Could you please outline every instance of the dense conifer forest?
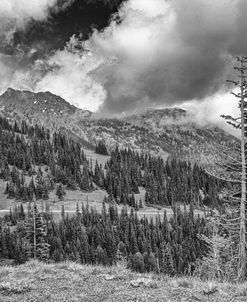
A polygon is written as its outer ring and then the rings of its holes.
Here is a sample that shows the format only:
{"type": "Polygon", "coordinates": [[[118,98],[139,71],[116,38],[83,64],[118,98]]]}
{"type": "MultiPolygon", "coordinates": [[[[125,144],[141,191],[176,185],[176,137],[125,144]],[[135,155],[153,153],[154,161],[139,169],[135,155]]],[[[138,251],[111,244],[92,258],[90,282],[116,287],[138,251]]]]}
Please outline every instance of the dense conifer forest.
{"type": "Polygon", "coordinates": [[[206,249],[204,242],[199,239],[197,235],[202,234],[207,235],[209,231],[204,218],[195,217],[192,206],[189,211],[182,212],[179,208],[174,208],[174,215],[169,221],[166,214],[157,217],[155,221],[149,221],[145,218],[139,219],[133,209],[129,215],[125,206],[119,214],[115,206],[111,204],[107,212],[104,204],[101,213],[97,213],[94,209],[87,206],[78,207],[75,215],[70,218],[61,210],[61,222],[55,222],[48,207],[42,214],[35,206],[29,207],[28,212],[24,213],[22,206],[16,207],[2,220],[0,236],[0,257],[14,259],[18,263],[22,263],[31,257],[35,257],[41,260],[51,260],[57,262],[67,259],[84,263],[110,265],[122,260],[126,260],[130,268],[140,272],[148,272],[152,271],[165,273],[170,275],[192,273],[198,257],[202,256],[206,249]]]}
{"type": "MultiPolygon", "coordinates": [[[[0,176],[6,183],[5,195],[20,201],[20,205],[11,210],[1,221],[0,244],[0,257],[13,259],[18,263],[22,263],[31,258],[54,261],[61,261],[67,259],[84,263],[111,265],[121,260],[127,261],[129,267],[140,272],[153,271],[166,273],[171,275],[176,274],[192,273],[196,262],[207,250],[205,243],[198,238],[198,234],[208,235],[210,231],[206,223],[206,217],[195,217],[194,208],[215,208],[223,210],[219,194],[224,184],[206,173],[201,167],[180,160],[168,159],[165,163],[161,158],[124,149],[115,148],[104,166],[88,160],[79,143],[59,133],[53,133],[38,125],[32,126],[23,121],[21,125],[16,122],[11,123],[6,118],[0,118],[0,176]],[[89,191],[99,188],[106,189],[109,195],[104,201],[101,214],[85,205],[78,205],[74,217],[69,217],[62,208],[60,221],[54,220],[48,204],[42,211],[37,208],[35,200],[48,199],[50,191],[56,188],[57,197],[62,200],[66,194],[66,189],[89,191]],[[138,218],[136,212],[144,203],[159,206],[171,206],[174,213],[170,219],[165,213],[155,219],[138,218]],[[140,187],[145,189],[145,200],[135,200],[134,194],[138,193],[140,187]],[[21,202],[28,202],[28,211],[25,212],[21,202]],[[117,204],[123,204],[122,212],[118,213],[117,204]],[[106,201],[110,205],[107,211],[105,205],[106,201]],[[127,209],[127,205],[132,208],[131,213],[127,209]]],[[[96,148],[96,152],[108,154],[107,149],[101,141],[96,148]]]]}
{"type": "MultiPolygon", "coordinates": [[[[132,195],[139,192],[139,187],[146,188],[145,203],[150,204],[173,206],[175,203],[188,204],[192,203],[198,206],[204,205],[217,208],[222,206],[218,195],[224,184],[208,174],[198,165],[192,165],[188,162],[172,159],[165,162],[159,157],[153,157],[147,154],[142,154],[127,149],[121,150],[117,147],[110,155],[109,159],[104,167],[96,162],[95,166],[87,159],[80,144],[65,136],[60,133],[51,133],[39,125],[29,126],[23,121],[20,127],[16,122],[12,125],[6,118],[0,118],[0,177],[7,182],[5,193],[11,198],[24,201],[32,201],[34,197],[38,199],[47,199],[50,191],[59,183],[69,189],[89,191],[94,189],[95,185],[109,192],[109,198],[120,204],[127,204],[134,207],[138,207],[132,195]]],[[[98,146],[99,150],[107,151],[105,146],[101,141],[98,146]]]]}
{"type": "Polygon", "coordinates": [[[103,180],[104,174],[101,167],[96,164],[95,168],[94,177],[95,183],[106,190],[117,202],[134,206],[130,194],[139,192],[139,187],[143,187],[146,189],[145,200],[145,204],[154,204],[159,205],[172,206],[176,203],[184,204],[205,205],[217,208],[221,207],[221,202],[218,195],[223,185],[223,183],[205,173],[205,171],[196,164],[193,166],[188,162],[172,159],[165,162],[159,157],[153,157],[147,154],[141,154],[128,150],[120,150],[117,148],[111,153],[111,157],[106,166],[106,175],[103,180]]]}

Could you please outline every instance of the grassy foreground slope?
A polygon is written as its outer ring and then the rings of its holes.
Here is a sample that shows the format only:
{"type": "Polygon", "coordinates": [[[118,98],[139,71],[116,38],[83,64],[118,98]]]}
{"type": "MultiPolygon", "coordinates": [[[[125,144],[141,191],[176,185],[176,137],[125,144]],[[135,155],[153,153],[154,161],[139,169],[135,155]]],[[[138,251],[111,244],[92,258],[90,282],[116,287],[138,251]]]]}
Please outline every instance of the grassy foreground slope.
{"type": "Polygon", "coordinates": [[[146,274],[138,274],[130,271],[121,266],[112,267],[92,266],[81,265],[69,262],[56,264],[46,264],[35,261],[32,261],[22,265],[14,267],[8,266],[4,266],[0,267],[0,301],[32,302],[41,301],[64,301],[68,302],[81,301],[85,302],[90,301],[129,301],[142,302],[146,301],[150,302],[155,301],[169,302],[178,301],[221,301],[219,302],[232,301],[236,302],[243,301],[247,301],[247,283],[238,285],[209,283],[190,278],[171,278],[166,276],[162,276],[146,274]]]}

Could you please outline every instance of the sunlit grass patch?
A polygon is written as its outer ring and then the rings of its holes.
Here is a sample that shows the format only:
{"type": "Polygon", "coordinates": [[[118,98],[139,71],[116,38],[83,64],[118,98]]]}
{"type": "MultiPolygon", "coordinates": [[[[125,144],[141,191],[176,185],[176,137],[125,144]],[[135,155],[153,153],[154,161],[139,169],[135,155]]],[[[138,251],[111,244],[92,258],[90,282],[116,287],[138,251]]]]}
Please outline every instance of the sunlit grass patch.
{"type": "Polygon", "coordinates": [[[32,280],[30,279],[14,280],[14,279],[10,281],[5,281],[0,283],[0,293],[4,295],[19,294],[27,293],[27,292],[31,291],[32,287],[32,280]]]}
{"type": "Polygon", "coordinates": [[[206,282],[194,277],[171,277],[162,274],[148,273],[141,274],[132,271],[127,268],[125,263],[121,261],[112,266],[96,266],[80,264],[67,261],[60,263],[44,263],[36,261],[31,261],[23,265],[12,267],[0,267],[0,301],[23,302],[37,301],[41,302],[52,301],[68,301],[72,302],[83,301],[112,301],[116,302],[135,301],[155,302],[158,301],[182,301],[181,298],[186,298],[186,301],[206,301],[213,302],[218,301],[227,302],[247,299],[247,283],[240,284],[222,283],[211,281],[206,282]]]}
{"type": "Polygon", "coordinates": [[[10,268],[12,267],[1,267],[0,270],[0,280],[7,277],[7,276],[14,270],[10,268]]]}
{"type": "Polygon", "coordinates": [[[247,297],[247,282],[244,283],[240,284],[239,283],[236,287],[236,295],[241,296],[247,297]]]}

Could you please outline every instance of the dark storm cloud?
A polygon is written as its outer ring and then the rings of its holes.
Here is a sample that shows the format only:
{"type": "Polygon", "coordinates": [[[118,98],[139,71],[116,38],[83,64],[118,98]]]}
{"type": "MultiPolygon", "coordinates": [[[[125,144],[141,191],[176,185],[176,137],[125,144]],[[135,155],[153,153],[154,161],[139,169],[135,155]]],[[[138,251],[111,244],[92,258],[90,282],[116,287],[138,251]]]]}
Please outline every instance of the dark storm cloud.
{"type": "Polygon", "coordinates": [[[112,23],[110,27],[102,33],[95,33],[92,42],[98,53],[104,53],[105,57],[115,56],[115,64],[105,65],[97,71],[98,78],[102,81],[107,92],[107,97],[100,111],[110,113],[127,112],[137,108],[164,104],[168,105],[195,99],[203,99],[225,88],[225,81],[230,76],[232,65],[232,56],[246,50],[247,37],[244,33],[247,29],[247,6],[246,1],[237,1],[221,0],[213,2],[209,0],[192,0],[188,1],[182,0],[165,1],[161,0],[148,1],[130,0],[120,13],[123,20],[120,26],[112,23]],[[159,7],[156,12],[154,6],[159,7]],[[153,8],[154,13],[150,14],[153,8]]]}
{"type": "Polygon", "coordinates": [[[233,55],[247,50],[247,0],[166,0],[115,0],[73,0],[35,1],[36,7],[30,0],[2,0],[11,3],[27,3],[31,7],[27,10],[10,8],[1,19],[0,35],[5,36],[0,45],[0,75],[6,75],[0,86],[5,89],[8,85],[26,87],[35,90],[49,90],[64,97],[69,101],[77,102],[81,107],[95,108],[102,102],[99,112],[103,114],[130,112],[140,108],[171,105],[191,100],[201,100],[228,89],[225,84],[227,78],[232,78],[233,55]]]}
{"type": "MultiPolygon", "coordinates": [[[[53,0],[53,5],[50,5],[47,9],[47,16],[43,19],[30,19],[26,22],[25,27],[18,28],[12,33],[13,35],[10,43],[3,42],[5,43],[0,44],[0,48],[3,53],[14,55],[17,51],[21,51],[25,53],[29,52],[30,48],[35,48],[36,51],[33,55],[33,59],[50,55],[52,51],[63,48],[72,35],[78,35],[85,41],[94,28],[101,30],[108,25],[111,14],[117,12],[117,7],[121,4],[122,0],[53,0]]],[[[30,1],[30,6],[34,3],[30,1]]]]}
{"type": "MultiPolygon", "coordinates": [[[[89,36],[93,29],[101,30],[110,23],[111,14],[117,11],[118,6],[124,1],[122,0],[38,0],[33,1],[27,0],[0,0],[0,75],[2,79],[0,82],[0,91],[4,90],[9,86],[22,89],[30,89],[35,90],[37,84],[44,76],[50,72],[55,72],[61,68],[52,58],[55,54],[61,50],[69,51],[66,45],[70,40],[71,36],[78,36],[82,40],[86,40],[89,36]]],[[[76,47],[81,46],[79,43],[76,47]]]]}

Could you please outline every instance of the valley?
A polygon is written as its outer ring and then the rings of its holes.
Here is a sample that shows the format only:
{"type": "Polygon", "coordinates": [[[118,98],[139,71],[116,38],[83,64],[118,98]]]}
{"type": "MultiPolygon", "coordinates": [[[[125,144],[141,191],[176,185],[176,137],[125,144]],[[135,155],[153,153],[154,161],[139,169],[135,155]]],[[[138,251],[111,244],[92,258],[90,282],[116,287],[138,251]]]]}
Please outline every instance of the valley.
{"type": "MultiPolygon", "coordinates": [[[[84,111],[71,105],[61,98],[48,92],[35,94],[31,92],[8,89],[0,98],[1,115],[11,121],[16,121],[20,123],[25,120],[32,124],[48,127],[51,132],[57,131],[72,138],[81,144],[87,160],[95,167],[96,162],[103,167],[111,157],[95,153],[94,146],[97,141],[104,141],[110,153],[117,145],[120,149],[127,148],[139,152],[159,156],[165,160],[169,158],[179,158],[206,166],[211,165],[217,157],[215,150],[225,146],[233,146],[238,140],[217,127],[207,126],[200,126],[192,121],[192,116],[184,110],[177,108],[154,110],[150,109],[140,114],[117,119],[95,119],[90,111],[84,111]]],[[[55,189],[50,190],[49,197],[45,202],[57,217],[61,212],[62,203],[67,213],[74,213],[77,204],[83,203],[101,210],[103,198],[108,195],[107,191],[101,189],[94,183],[96,189],[91,192],[71,191],[66,189],[66,199],[60,203],[55,193],[55,189]]],[[[155,218],[157,214],[165,210],[169,213],[173,211],[168,207],[164,207],[159,210],[145,205],[144,201],[145,195],[145,189],[141,189],[139,193],[134,194],[136,201],[143,200],[144,208],[138,210],[138,217],[146,216],[155,218]]],[[[6,183],[1,181],[0,188],[0,215],[8,212],[10,207],[14,207],[17,201],[7,198],[4,194],[6,183]]],[[[44,202],[37,202],[41,209],[44,202]]],[[[197,210],[202,213],[200,209],[197,210]]]]}
{"type": "Polygon", "coordinates": [[[0,0],[0,302],[227,302],[247,302],[247,48],[247,1],[123,0],[0,0]]]}
{"type": "Polygon", "coordinates": [[[225,182],[209,174],[204,168],[214,167],[220,148],[232,148],[233,155],[239,140],[222,130],[211,125],[201,126],[192,122],[188,112],[178,108],[151,110],[125,118],[97,119],[90,113],[70,105],[62,99],[49,93],[21,92],[10,89],[0,97],[0,187],[0,219],[2,223],[0,235],[0,258],[11,259],[20,264],[31,258],[57,262],[67,260],[90,264],[114,265],[122,258],[127,260],[129,268],[138,272],[155,272],[159,270],[169,275],[182,274],[198,269],[196,262],[207,249],[198,234],[206,236],[210,233],[206,222],[209,216],[228,211],[224,203],[225,190],[229,189],[225,182]],[[33,242],[35,236],[38,247],[33,242]]]}

